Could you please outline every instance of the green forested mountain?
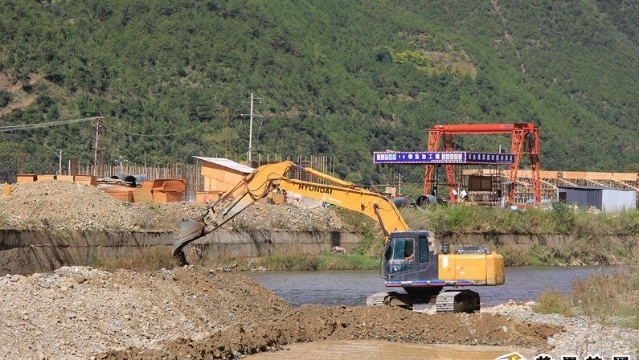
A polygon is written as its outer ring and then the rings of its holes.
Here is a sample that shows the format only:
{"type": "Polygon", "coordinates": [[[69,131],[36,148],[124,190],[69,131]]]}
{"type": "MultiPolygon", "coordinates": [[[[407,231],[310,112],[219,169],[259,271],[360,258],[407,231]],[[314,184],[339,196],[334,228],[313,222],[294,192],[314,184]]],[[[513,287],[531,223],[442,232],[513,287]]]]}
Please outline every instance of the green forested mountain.
{"type": "MultiPolygon", "coordinates": [[[[542,169],[609,171],[639,171],[639,0],[501,1],[278,0],[270,1],[244,0],[4,0],[0,8],[0,127],[104,115],[104,152],[107,163],[123,157],[132,162],[160,165],[191,160],[192,155],[225,156],[230,136],[232,151],[243,161],[248,145],[248,120],[238,116],[249,111],[249,93],[261,98],[254,111],[264,116],[254,123],[254,154],[309,155],[335,155],[337,175],[362,183],[381,182],[385,174],[371,163],[373,150],[425,150],[429,127],[435,124],[532,122],[540,126],[542,169]]],[[[93,159],[92,125],[88,122],[0,133],[0,181],[17,171],[16,154],[22,154],[27,172],[52,172],[56,168],[58,151],[87,163],[93,159]]],[[[509,146],[508,137],[457,137],[460,150],[496,152],[499,145],[509,146]]],[[[419,182],[424,169],[407,170],[409,180],[419,182]]]]}

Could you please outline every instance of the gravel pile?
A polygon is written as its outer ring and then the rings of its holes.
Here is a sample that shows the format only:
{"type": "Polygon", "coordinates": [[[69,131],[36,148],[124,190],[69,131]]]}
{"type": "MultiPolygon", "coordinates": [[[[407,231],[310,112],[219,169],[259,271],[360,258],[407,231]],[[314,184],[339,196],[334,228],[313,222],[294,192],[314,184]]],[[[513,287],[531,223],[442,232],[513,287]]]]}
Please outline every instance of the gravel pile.
{"type": "MultiPolygon", "coordinates": [[[[75,230],[118,230],[129,231],[152,230],[173,230],[177,221],[186,218],[199,218],[205,212],[206,204],[183,202],[140,204],[123,202],[112,197],[97,187],[56,180],[46,180],[30,183],[12,184],[9,196],[0,195],[0,228],[14,229],[75,230]]],[[[241,213],[225,227],[236,230],[338,230],[342,228],[341,221],[333,209],[320,207],[309,209],[295,205],[275,205],[256,203],[241,213]]],[[[0,194],[4,193],[5,184],[1,184],[0,194]]]]}
{"type": "Polygon", "coordinates": [[[333,209],[321,207],[307,208],[289,204],[275,205],[260,203],[256,203],[251,206],[241,213],[236,216],[231,225],[236,229],[275,230],[326,231],[343,229],[341,220],[333,209]]]}
{"type": "Polygon", "coordinates": [[[634,360],[639,359],[639,331],[615,326],[606,326],[590,317],[580,316],[567,318],[558,314],[540,314],[533,312],[534,302],[521,303],[512,301],[504,304],[489,308],[482,308],[481,313],[498,314],[517,319],[529,324],[540,324],[559,325],[564,328],[563,332],[554,335],[548,339],[548,343],[553,348],[546,353],[552,355],[554,359],[560,359],[564,355],[575,355],[580,359],[584,359],[588,356],[600,355],[605,359],[612,359],[613,355],[625,355],[634,360]]]}

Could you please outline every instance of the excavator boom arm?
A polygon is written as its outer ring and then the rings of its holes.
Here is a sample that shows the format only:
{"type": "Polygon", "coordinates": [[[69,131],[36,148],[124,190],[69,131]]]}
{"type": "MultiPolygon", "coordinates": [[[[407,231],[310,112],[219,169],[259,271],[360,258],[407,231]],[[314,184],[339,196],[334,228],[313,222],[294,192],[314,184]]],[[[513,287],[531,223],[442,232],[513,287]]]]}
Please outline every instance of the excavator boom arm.
{"type": "Polygon", "coordinates": [[[409,227],[404,220],[392,201],[381,195],[362,188],[320,184],[282,177],[277,183],[280,189],[313,199],[317,200],[346,209],[361,213],[371,218],[378,223],[384,232],[386,238],[392,231],[408,231],[409,227]]]}
{"type": "Polygon", "coordinates": [[[220,227],[259,199],[265,198],[273,190],[278,189],[290,192],[364,214],[368,216],[378,223],[383,230],[386,238],[393,231],[408,231],[409,229],[393,202],[381,195],[347,182],[308,168],[301,167],[289,161],[263,165],[247,176],[232,189],[224,194],[221,198],[210,206],[200,220],[187,219],[183,220],[177,226],[173,247],[173,255],[179,257],[184,264],[186,260],[182,249],[191,242],[211,232],[220,227]],[[323,184],[288,178],[284,175],[293,168],[297,168],[310,174],[334,183],[332,184],[323,184]]]}

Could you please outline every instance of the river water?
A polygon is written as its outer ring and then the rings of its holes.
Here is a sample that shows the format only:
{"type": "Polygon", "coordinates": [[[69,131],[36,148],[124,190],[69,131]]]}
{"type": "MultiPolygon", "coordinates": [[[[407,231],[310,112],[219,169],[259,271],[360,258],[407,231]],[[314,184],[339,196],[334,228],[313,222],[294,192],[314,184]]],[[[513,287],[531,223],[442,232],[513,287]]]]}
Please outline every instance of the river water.
{"type": "MultiPolygon", "coordinates": [[[[305,304],[321,304],[331,306],[337,305],[356,306],[364,306],[368,296],[375,293],[387,291],[378,271],[313,271],[309,272],[252,272],[246,274],[294,306],[305,304]]],[[[535,300],[545,290],[554,288],[563,293],[571,292],[573,278],[584,278],[593,273],[600,272],[608,273],[620,268],[612,267],[562,267],[544,266],[542,267],[509,267],[505,269],[506,281],[504,285],[489,287],[468,287],[480,294],[482,306],[492,306],[507,302],[508,300],[523,301],[535,300]]]]}

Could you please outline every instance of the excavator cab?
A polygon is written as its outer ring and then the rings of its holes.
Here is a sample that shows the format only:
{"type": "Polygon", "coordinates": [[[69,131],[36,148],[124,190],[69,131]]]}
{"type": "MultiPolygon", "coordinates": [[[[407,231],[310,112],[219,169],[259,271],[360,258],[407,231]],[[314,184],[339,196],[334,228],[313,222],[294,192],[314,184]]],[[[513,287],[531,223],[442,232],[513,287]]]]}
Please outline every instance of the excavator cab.
{"type": "Polygon", "coordinates": [[[435,253],[433,247],[429,241],[429,233],[426,231],[420,231],[416,232],[410,231],[408,232],[395,232],[391,233],[384,249],[383,268],[383,277],[387,280],[399,281],[423,279],[426,278],[437,279],[437,258],[435,253]]]}

